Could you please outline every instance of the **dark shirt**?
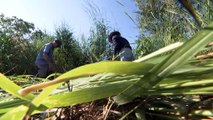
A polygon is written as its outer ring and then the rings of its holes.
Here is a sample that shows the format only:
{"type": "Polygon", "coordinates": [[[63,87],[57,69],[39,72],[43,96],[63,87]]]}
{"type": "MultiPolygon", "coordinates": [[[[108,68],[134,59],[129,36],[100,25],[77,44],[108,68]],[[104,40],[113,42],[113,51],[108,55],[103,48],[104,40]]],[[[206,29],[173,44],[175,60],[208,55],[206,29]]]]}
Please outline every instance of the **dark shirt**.
{"type": "Polygon", "coordinates": [[[115,36],[115,38],[114,36],[112,40],[114,47],[114,53],[113,54],[115,55],[120,53],[123,48],[128,48],[132,49],[128,41],[129,40],[127,40],[124,38],[120,36],[115,36]]]}

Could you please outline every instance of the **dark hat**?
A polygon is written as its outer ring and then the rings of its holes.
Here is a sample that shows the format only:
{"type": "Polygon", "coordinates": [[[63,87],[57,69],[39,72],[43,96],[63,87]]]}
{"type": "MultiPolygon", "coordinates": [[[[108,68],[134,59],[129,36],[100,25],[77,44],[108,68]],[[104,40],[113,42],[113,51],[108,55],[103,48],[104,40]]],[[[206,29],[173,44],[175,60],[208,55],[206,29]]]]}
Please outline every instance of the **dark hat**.
{"type": "Polygon", "coordinates": [[[112,42],[112,38],[115,34],[116,35],[120,36],[121,35],[119,31],[114,31],[110,33],[108,37],[108,41],[111,42],[112,42]]]}
{"type": "Polygon", "coordinates": [[[61,40],[57,40],[59,39],[55,40],[55,44],[56,42],[59,48],[60,47],[62,43],[61,40]]]}

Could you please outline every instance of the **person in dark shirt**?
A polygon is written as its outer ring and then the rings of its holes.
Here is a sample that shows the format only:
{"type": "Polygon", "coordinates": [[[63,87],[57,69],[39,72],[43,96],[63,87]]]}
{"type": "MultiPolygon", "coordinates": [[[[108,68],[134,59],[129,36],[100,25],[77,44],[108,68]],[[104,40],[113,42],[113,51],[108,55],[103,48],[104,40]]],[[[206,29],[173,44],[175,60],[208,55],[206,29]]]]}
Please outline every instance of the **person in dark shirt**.
{"type": "Polygon", "coordinates": [[[62,42],[59,40],[55,40],[55,41],[45,44],[42,48],[37,56],[35,63],[38,68],[38,71],[37,76],[43,78],[47,77],[50,74],[55,71],[54,62],[53,54],[54,48],[59,48],[61,46],[62,42]]]}
{"type": "Polygon", "coordinates": [[[112,31],[108,37],[108,41],[113,44],[114,48],[112,60],[114,60],[118,57],[120,57],[120,61],[132,61],[133,59],[132,47],[130,45],[127,39],[123,38],[120,33],[121,32],[115,31],[113,31],[113,33],[112,31]]]}

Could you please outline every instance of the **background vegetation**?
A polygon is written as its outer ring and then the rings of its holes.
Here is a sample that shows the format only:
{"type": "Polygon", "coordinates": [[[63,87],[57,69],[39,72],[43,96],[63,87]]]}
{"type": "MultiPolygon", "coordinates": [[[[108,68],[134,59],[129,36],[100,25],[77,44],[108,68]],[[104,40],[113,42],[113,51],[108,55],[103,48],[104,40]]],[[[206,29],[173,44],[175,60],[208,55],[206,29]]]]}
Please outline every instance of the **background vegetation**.
{"type": "MultiPolygon", "coordinates": [[[[187,40],[196,33],[199,29],[197,25],[197,24],[193,18],[186,10],[178,1],[179,0],[164,0],[160,1],[154,0],[135,0],[139,9],[139,11],[137,11],[138,17],[139,28],[141,32],[137,41],[136,40],[137,46],[136,52],[137,56],[142,56],[150,53],[169,44],[179,41],[185,41],[187,40]]],[[[193,1],[190,1],[191,4],[196,11],[200,18],[201,26],[203,27],[207,25],[213,19],[213,15],[212,13],[213,9],[211,6],[213,5],[212,1],[208,0],[197,0],[193,1]]]]}

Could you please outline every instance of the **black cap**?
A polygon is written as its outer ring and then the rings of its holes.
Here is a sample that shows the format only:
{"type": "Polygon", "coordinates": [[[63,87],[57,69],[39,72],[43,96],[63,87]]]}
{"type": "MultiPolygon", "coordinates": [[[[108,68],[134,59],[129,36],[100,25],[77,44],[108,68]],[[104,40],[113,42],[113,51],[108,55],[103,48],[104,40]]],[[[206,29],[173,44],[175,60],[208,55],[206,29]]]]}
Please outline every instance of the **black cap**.
{"type": "Polygon", "coordinates": [[[113,33],[112,31],[108,37],[109,42],[112,42],[112,38],[115,34],[116,35],[120,36],[121,35],[119,31],[113,31],[113,33]]]}
{"type": "Polygon", "coordinates": [[[56,42],[59,48],[62,44],[61,40],[55,40],[55,44],[56,42]]]}

